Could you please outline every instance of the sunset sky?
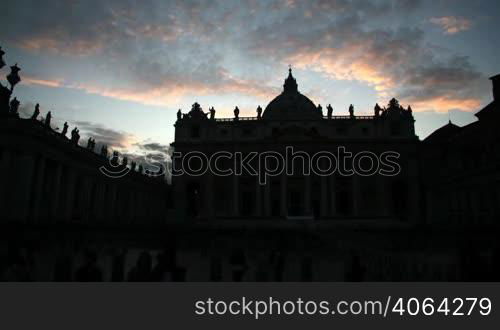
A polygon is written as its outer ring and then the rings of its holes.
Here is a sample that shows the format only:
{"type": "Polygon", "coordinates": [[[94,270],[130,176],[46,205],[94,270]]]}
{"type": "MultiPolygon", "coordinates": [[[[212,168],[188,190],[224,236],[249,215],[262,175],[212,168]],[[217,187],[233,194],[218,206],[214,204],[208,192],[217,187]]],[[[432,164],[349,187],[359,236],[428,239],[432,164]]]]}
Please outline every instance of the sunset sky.
{"type": "MultiPolygon", "coordinates": [[[[376,102],[385,105],[394,96],[405,106],[411,105],[415,113],[417,134],[422,138],[448,122],[449,115],[453,122],[462,125],[474,120],[473,113],[492,100],[489,77],[500,72],[499,57],[500,5],[499,1],[441,0],[425,1],[393,0],[365,1],[356,0],[304,1],[293,0],[265,1],[116,0],[56,1],[17,0],[9,2],[0,13],[0,44],[6,53],[4,58],[8,65],[20,64],[22,81],[16,88],[15,95],[22,103],[22,117],[31,114],[35,103],[40,103],[43,114],[51,110],[57,127],[66,121],[79,127],[84,139],[91,135],[119,150],[134,153],[163,152],[173,138],[177,108],[187,112],[196,100],[205,110],[214,105],[218,117],[231,116],[235,105],[241,109],[241,116],[254,116],[258,105],[264,107],[280,92],[290,63],[302,93],[323,106],[331,103],[335,114],[346,114],[349,104],[354,104],[357,113],[372,113],[376,102]]],[[[1,74],[3,82],[9,68],[4,67],[1,74]]]]}

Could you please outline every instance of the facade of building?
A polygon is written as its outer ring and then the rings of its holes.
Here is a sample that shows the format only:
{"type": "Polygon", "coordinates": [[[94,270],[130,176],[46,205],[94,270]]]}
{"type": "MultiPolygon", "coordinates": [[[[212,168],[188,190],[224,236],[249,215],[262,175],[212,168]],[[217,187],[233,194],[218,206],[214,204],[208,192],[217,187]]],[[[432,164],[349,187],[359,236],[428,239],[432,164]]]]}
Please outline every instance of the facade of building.
{"type": "Polygon", "coordinates": [[[491,78],[493,85],[493,101],[475,114],[478,120],[463,127],[458,126],[450,122],[433,133],[422,142],[421,164],[424,175],[423,188],[425,192],[425,205],[427,220],[430,224],[453,225],[465,225],[492,226],[497,224],[500,217],[500,151],[498,147],[500,143],[500,132],[497,125],[500,120],[500,74],[491,78]]]}
{"type": "Polygon", "coordinates": [[[351,105],[348,115],[337,115],[329,105],[326,112],[298,91],[297,83],[290,70],[282,92],[263,109],[258,108],[256,117],[240,117],[236,108],[234,118],[217,119],[213,107],[207,115],[196,102],[188,114],[178,113],[173,149],[181,155],[196,152],[188,172],[184,157],[174,158],[174,168],[187,170],[183,175],[174,175],[171,188],[163,178],[150,175],[114,155],[110,158],[105,148],[96,154],[94,142],[81,147],[77,128],[66,138],[67,126],[60,132],[51,128],[50,120],[38,121],[36,109],[32,119],[20,119],[17,113],[18,103],[9,100],[9,92],[0,104],[0,280],[77,281],[371,281],[459,281],[498,280],[500,260],[498,237],[500,158],[497,146],[500,138],[496,125],[499,118],[498,96],[500,76],[493,77],[494,101],[477,113],[478,121],[465,127],[448,124],[421,142],[415,134],[412,110],[402,108],[394,98],[383,108],[376,105],[372,116],[357,115],[351,105]],[[254,152],[258,154],[275,153],[286,155],[285,160],[294,166],[291,171],[272,172],[264,182],[250,171],[226,175],[225,170],[238,167],[244,157],[254,152]],[[312,170],[305,175],[306,159],[317,160],[318,169],[328,168],[328,160],[313,156],[326,151],[337,155],[340,147],[354,155],[377,155],[376,172],[365,173],[373,158],[347,163],[356,173],[337,171],[323,175],[312,170]],[[224,153],[216,172],[203,171],[203,154],[208,159],[216,153],[224,153]],[[389,173],[381,155],[389,151],[396,153],[397,172],[389,173]],[[127,175],[117,178],[108,177],[100,170],[103,166],[117,172],[128,169],[127,175]],[[297,154],[288,159],[287,150],[290,146],[297,154]],[[171,195],[175,212],[169,212],[171,195]],[[241,152],[241,159],[229,156],[241,152]]]}
{"type": "MultiPolygon", "coordinates": [[[[374,218],[399,219],[417,221],[419,210],[418,138],[415,134],[413,117],[411,108],[403,109],[394,98],[384,110],[376,104],[373,116],[356,115],[351,105],[348,115],[336,115],[329,104],[326,116],[320,105],[316,106],[311,100],[299,92],[297,83],[290,70],[283,87],[283,92],[270,102],[263,111],[258,107],[256,117],[239,117],[239,108],[235,109],[235,118],[215,118],[215,110],[210,108],[210,115],[204,113],[197,102],[188,114],[179,115],[175,127],[175,142],[171,144],[177,154],[182,156],[192,152],[203,153],[209,160],[212,155],[222,152],[247,154],[276,152],[285,155],[287,148],[292,148],[295,152],[308,154],[314,164],[314,154],[325,152],[336,153],[341,147],[355,155],[372,153],[378,156],[389,150],[399,155],[397,161],[401,170],[397,175],[363,174],[346,175],[338,171],[305,175],[302,167],[304,163],[301,157],[286,158],[288,165],[293,164],[295,170],[272,176],[263,184],[256,175],[248,172],[240,175],[220,175],[209,170],[202,175],[186,173],[172,177],[176,207],[187,216],[203,218],[243,218],[307,216],[317,219],[374,218]]],[[[187,156],[174,159],[174,168],[185,169],[187,156]]],[[[238,158],[221,160],[222,167],[227,162],[225,170],[238,163],[238,158]]],[[[318,167],[324,170],[331,163],[321,158],[318,167]]],[[[368,168],[360,163],[353,162],[347,166],[368,168]]]]}
{"type": "Polygon", "coordinates": [[[144,174],[141,166],[141,174],[134,164],[132,170],[126,175],[118,179],[104,175],[101,170],[105,167],[115,171],[125,170],[126,162],[120,164],[115,154],[111,159],[104,147],[100,154],[95,152],[93,142],[85,147],[79,145],[76,137],[78,133],[74,130],[71,139],[50,127],[50,123],[32,119],[21,119],[16,116],[4,116],[0,121],[0,195],[1,223],[50,225],[58,224],[117,225],[163,223],[167,221],[168,187],[163,178],[151,177],[144,174]]]}

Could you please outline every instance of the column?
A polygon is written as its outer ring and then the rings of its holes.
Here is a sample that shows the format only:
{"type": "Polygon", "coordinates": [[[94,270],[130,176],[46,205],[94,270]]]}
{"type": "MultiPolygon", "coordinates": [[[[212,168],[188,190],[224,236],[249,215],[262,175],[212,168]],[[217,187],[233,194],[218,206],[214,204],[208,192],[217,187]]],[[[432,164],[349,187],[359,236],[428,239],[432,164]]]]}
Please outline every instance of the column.
{"type": "Polygon", "coordinates": [[[64,212],[63,210],[64,222],[72,222],[73,218],[73,208],[75,199],[78,196],[75,196],[76,191],[75,193],[76,174],[74,170],[68,167],[68,174],[66,182],[65,195],[64,212]]]}
{"type": "Polygon", "coordinates": [[[52,202],[50,214],[50,221],[52,222],[57,219],[60,214],[58,214],[59,207],[60,201],[60,195],[61,195],[60,191],[61,183],[62,171],[62,167],[61,163],[58,162],[56,166],[55,174],[54,179],[54,184],[51,198],[52,202]]]}
{"type": "Polygon", "coordinates": [[[96,195],[94,207],[95,211],[94,212],[96,219],[100,222],[101,222],[105,221],[105,217],[106,195],[106,187],[105,183],[104,183],[98,179],[97,180],[96,195]]]}
{"type": "Polygon", "coordinates": [[[36,173],[36,181],[34,187],[35,191],[34,196],[33,218],[38,222],[40,219],[40,209],[42,201],[42,197],[43,187],[45,179],[45,173],[46,159],[40,155],[38,159],[36,173]]]}
{"type": "Polygon", "coordinates": [[[176,210],[176,214],[179,219],[185,219],[187,215],[187,193],[185,187],[187,180],[185,180],[185,176],[177,176],[173,178],[172,188],[173,196],[172,195],[174,210],[176,210]]]}
{"type": "Polygon", "coordinates": [[[407,180],[408,198],[408,220],[414,223],[420,220],[421,222],[420,215],[419,199],[420,201],[418,170],[416,157],[415,155],[415,159],[411,159],[408,163],[408,176],[407,180]]]}
{"type": "Polygon", "coordinates": [[[35,159],[31,156],[21,157],[16,177],[18,190],[17,191],[17,198],[16,211],[11,215],[14,217],[19,218],[19,220],[26,221],[29,216],[30,208],[30,198],[32,194],[33,184],[33,178],[35,170],[35,159]]]}
{"type": "Polygon", "coordinates": [[[107,215],[108,221],[114,221],[116,218],[116,198],[117,192],[116,185],[113,183],[109,183],[108,195],[109,201],[108,210],[107,215]]]}
{"type": "MultiPolygon", "coordinates": [[[[320,217],[324,218],[328,216],[328,201],[329,203],[328,194],[328,190],[329,178],[326,176],[319,176],[320,184],[320,217]]],[[[321,167],[326,168],[326,165],[324,161],[321,167]]]]}
{"type": "Polygon", "coordinates": [[[92,185],[92,183],[90,179],[91,178],[85,177],[83,181],[82,194],[82,201],[81,210],[82,214],[81,218],[85,224],[88,224],[90,219],[91,195],[92,185]]]}
{"type": "Polygon", "coordinates": [[[264,212],[265,216],[270,217],[272,212],[271,211],[271,203],[270,199],[271,195],[270,193],[271,185],[271,181],[268,177],[268,179],[265,184],[264,189],[264,212]]]}
{"type": "Polygon", "coordinates": [[[8,183],[10,179],[10,173],[11,153],[9,150],[4,150],[2,156],[0,167],[0,176],[1,180],[0,189],[0,204],[4,209],[4,210],[8,208],[8,201],[7,199],[9,195],[9,191],[8,190],[10,185],[8,183]]]}
{"type": "Polygon", "coordinates": [[[256,184],[255,188],[256,190],[256,199],[255,212],[255,216],[259,216],[259,217],[263,215],[262,208],[262,188],[264,188],[260,185],[258,177],[255,178],[256,184]]]}
{"type": "Polygon", "coordinates": [[[389,180],[388,178],[382,175],[378,174],[376,179],[377,185],[377,192],[376,196],[378,208],[380,215],[385,217],[389,216],[389,212],[388,203],[390,203],[390,199],[384,199],[384,196],[388,196],[387,191],[387,184],[389,180]]]}
{"type": "Polygon", "coordinates": [[[206,184],[203,190],[204,190],[204,202],[203,215],[209,219],[213,219],[214,215],[214,177],[212,173],[207,173],[206,175],[205,173],[206,179],[206,184]]]}
{"type": "Polygon", "coordinates": [[[360,216],[361,210],[360,211],[361,204],[361,200],[360,181],[360,177],[356,174],[355,173],[352,177],[352,190],[353,210],[353,215],[356,216],[360,216]]]}
{"type": "Polygon", "coordinates": [[[130,223],[134,223],[138,222],[137,219],[137,194],[135,190],[133,188],[129,193],[129,208],[130,206],[129,215],[130,223]]]}
{"type": "Polygon", "coordinates": [[[336,177],[335,173],[331,175],[330,175],[329,179],[330,185],[330,216],[335,217],[337,214],[337,208],[336,201],[337,203],[336,194],[336,177]]]}
{"type": "Polygon", "coordinates": [[[284,217],[286,217],[288,213],[287,206],[287,176],[285,171],[281,176],[280,185],[280,215],[284,217]]]}
{"type": "Polygon", "coordinates": [[[239,192],[239,178],[237,175],[233,174],[233,215],[234,217],[238,217],[240,213],[239,210],[239,201],[240,197],[239,192]]]}
{"type": "Polygon", "coordinates": [[[311,192],[311,175],[305,175],[304,178],[304,215],[305,215],[309,216],[313,214],[311,206],[311,197],[312,199],[311,192]]]}

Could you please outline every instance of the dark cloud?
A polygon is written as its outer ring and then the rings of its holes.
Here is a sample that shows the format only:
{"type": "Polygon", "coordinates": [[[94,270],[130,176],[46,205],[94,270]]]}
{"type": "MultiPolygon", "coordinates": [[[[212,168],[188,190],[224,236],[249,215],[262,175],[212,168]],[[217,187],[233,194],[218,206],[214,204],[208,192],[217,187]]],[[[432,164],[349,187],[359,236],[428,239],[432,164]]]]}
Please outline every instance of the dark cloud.
{"type": "Polygon", "coordinates": [[[169,146],[154,142],[149,142],[151,143],[143,143],[145,144],[138,143],[134,145],[140,148],[147,151],[158,152],[158,154],[162,154],[165,155],[169,154],[170,150],[169,146]]]}
{"type": "Polygon", "coordinates": [[[159,166],[165,166],[170,160],[169,155],[169,146],[154,142],[148,141],[138,142],[134,142],[136,138],[130,133],[119,131],[106,127],[102,125],[86,121],[77,121],[72,123],[71,129],[76,126],[80,131],[81,138],[80,145],[86,145],[88,138],[93,138],[96,142],[96,153],[100,150],[103,145],[107,146],[109,152],[114,151],[118,151],[120,157],[128,159],[129,163],[134,162],[138,165],[141,164],[146,169],[157,171],[159,166]]]}
{"type": "Polygon", "coordinates": [[[421,26],[409,24],[410,16],[424,5],[424,1],[402,0],[363,1],[359,0],[329,0],[307,1],[290,0],[229,2],[144,0],[139,2],[128,0],[46,1],[20,0],[7,6],[0,14],[0,26],[6,40],[29,51],[50,52],[64,55],[93,57],[91,68],[108,77],[117,77],[114,83],[103,82],[100,76],[88,78],[73,77],[70,85],[100,95],[152,104],[179,103],[179,98],[185,95],[220,95],[226,93],[236,93],[267,98],[278,92],[270,87],[267,80],[244,76],[231,66],[291,64],[322,73],[331,79],[356,80],[373,86],[383,98],[395,96],[420,104],[428,109],[444,110],[448,105],[470,110],[487,92],[483,90],[485,78],[469,59],[431,47],[421,26]]]}
{"type": "Polygon", "coordinates": [[[417,27],[411,28],[405,27],[395,28],[385,25],[369,24],[377,21],[381,15],[392,15],[396,12],[404,13],[417,7],[407,2],[383,2],[374,5],[362,7],[355,1],[335,1],[322,6],[321,2],[302,3],[302,11],[292,11],[280,20],[261,25],[248,35],[246,47],[250,53],[263,58],[271,57],[278,61],[292,63],[300,67],[320,72],[331,78],[338,79],[357,80],[374,86],[381,96],[386,98],[394,96],[418,103],[426,108],[421,110],[433,109],[433,102],[439,100],[434,109],[443,111],[449,106],[470,110],[478,105],[487,92],[484,86],[486,79],[471,63],[469,58],[433,48],[427,41],[423,30],[417,27]],[[304,16],[302,12],[315,12],[326,6],[340,10],[342,14],[326,19],[327,11],[313,15],[313,19],[304,16]],[[366,17],[376,16],[373,20],[366,21],[366,17]],[[302,28],[307,23],[308,29],[302,28]]]}
{"type": "Polygon", "coordinates": [[[117,148],[121,149],[130,147],[134,140],[134,136],[130,133],[119,131],[106,127],[103,125],[86,121],[76,121],[71,123],[75,126],[80,130],[80,135],[85,139],[91,137],[96,140],[97,143],[101,145],[106,145],[112,148],[117,148]]]}
{"type": "Polygon", "coordinates": [[[454,98],[471,98],[480,95],[486,90],[483,85],[487,85],[488,83],[484,76],[473,67],[467,57],[459,56],[453,56],[446,61],[438,62],[422,63],[418,66],[407,68],[405,78],[403,81],[405,86],[402,92],[400,93],[401,97],[418,100],[427,98],[431,99],[441,95],[445,92],[453,95],[454,98]]]}

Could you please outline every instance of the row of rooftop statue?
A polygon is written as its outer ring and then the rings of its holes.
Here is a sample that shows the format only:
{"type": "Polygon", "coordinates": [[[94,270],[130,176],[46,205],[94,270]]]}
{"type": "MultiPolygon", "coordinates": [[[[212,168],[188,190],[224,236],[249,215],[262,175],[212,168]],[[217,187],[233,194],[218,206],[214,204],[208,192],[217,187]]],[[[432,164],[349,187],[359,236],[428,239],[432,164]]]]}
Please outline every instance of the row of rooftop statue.
{"type": "MultiPolygon", "coordinates": [[[[41,117],[39,121],[38,117],[40,114],[40,108],[39,104],[36,104],[35,109],[30,119],[41,123],[45,127],[52,130],[51,123],[52,115],[50,111],[46,114],[45,118],[41,117]]],[[[119,160],[119,154],[117,151],[113,151],[113,154],[110,161],[113,166],[120,166],[118,165],[127,166],[128,164],[128,158],[124,156],[121,162],[119,160]]],[[[77,146],[80,138],[80,131],[76,126],[71,132],[70,142],[77,146]]],[[[96,147],[96,142],[94,138],[88,137],[86,149],[94,152],[96,147]]],[[[136,162],[131,162],[130,166],[132,171],[138,171],[142,174],[144,171],[142,165],[137,166],[136,162]]],[[[107,145],[102,144],[100,151],[100,155],[105,158],[108,158],[109,154],[107,145]]],[[[67,122],[65,122],[62,131],[59,133],[61,137],[65,138],[68,131],[69,126],[67,122]]],[[[149,174],[147,170],[146,170],[145,174],[149,174]]]]}
{"type": "MultiPolygon", "coordinates": [[[[395,98],[392,98],[389,103],[388,106],[383,108],[377,103],[374,108],[374,118],[384,118],[389,116],[392,114],[397,114],[400,116],[408,118],[412,118],[412,109],[409,105],[407,109],[403,108],[395,98]]],[[[182,113],[181,109],[178,110],[177,115],[177,120],[188,119],[206,119],[215,120],[215,111],[214,107],[209,108],[209,112],[205,113],[197,102],[192,105],[192,109],[187,113],[182,113]]],[[[327,110],[327,114],[326,119],[333,119],[345,116],[333,116],[333,109],[330,103],[326,108],[327,110]]],[[[354,107],[351,103],[348,110],[349,114],[349,118],[354,119],[356,118],[354,111],[354,107]]],[[[240,109],[236,106],[233,112],[234,114],[234,120],[239,121],[240,109]]],[[[257,115],[256,119],[262,119],[262,109],[259,105],[256,110],[257,115]]],[[[317,110],[323,117],[323,110],[321,105],[319,103],[317,110]]]]}
{"type": "MultiPolygon", "coordinates": [[[[10,88],[6,87],[0,81],[0,118],[10,117],[11,118],[20,118],[19,112],[20,101],[15,97],[11,100],[14,88],[21,80],[19,73],[21,70],[16,63],[15,65],[10,67],[11,71],[7,76],[7,80],[10,84],[10,88]]],[[[36,104],[34,111],[30,118],[34,122],[39,123],[44,127],[52,132],[54,132],[51,126],[52,114],[49,110],[45,117],[39,117],[41,113],[39,104],[36,104]]],[[[109,162],[115,166],[128,166],[128,158],[124,157],[120,163],[119,158],[119,153],[115,150],[109,162]]],[[[69,140],[74,145],[79,146],[80,132],[76,126],[71,132],[71,136],[69,140]]],[[[131,162],[130,166],[131,170],[148,175],[154,173],[144,169],[143,165],[137,166],[136,162],[131,162]]],[[[87,141],[86,149],[94,152],[96,147],[96,140],[90,137],[87,141]]],[[[102,144],[99,155],[108,160],[109,154],[107,145],[102,144]]],[[[68,123],[65,121],[62,131],[58,133],[56,133],[66,140],[69,127],[68,123]]],[[[0,46],[0,70],[7,64],[4,61],[3,57],[5,53],[0,46]]]]}

